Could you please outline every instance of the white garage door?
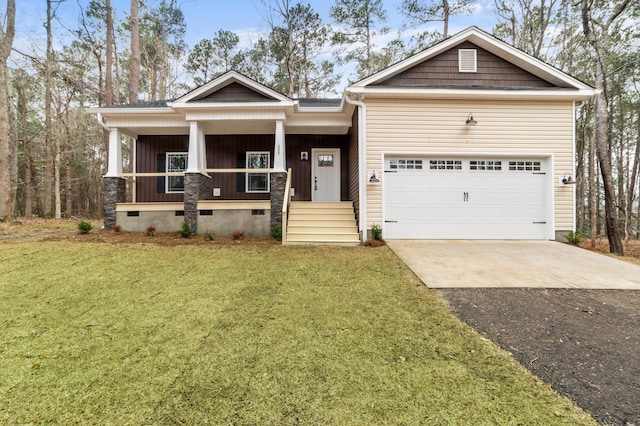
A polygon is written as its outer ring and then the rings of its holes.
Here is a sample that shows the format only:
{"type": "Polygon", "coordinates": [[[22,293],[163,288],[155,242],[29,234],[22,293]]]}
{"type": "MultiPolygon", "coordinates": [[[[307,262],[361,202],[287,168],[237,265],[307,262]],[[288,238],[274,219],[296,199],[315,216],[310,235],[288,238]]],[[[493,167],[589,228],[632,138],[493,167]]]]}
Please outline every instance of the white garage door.
{"type": "Polygon", "coordinates": [[[434,158],[390,157],[385,159],[385,170],[383,183],[384,217],[384,237],[388,239],[548,239],[550,222],[548,209],[550,185],[547,173],[547,160],[514,158],[497,159],[475,158],[434,158]]]}

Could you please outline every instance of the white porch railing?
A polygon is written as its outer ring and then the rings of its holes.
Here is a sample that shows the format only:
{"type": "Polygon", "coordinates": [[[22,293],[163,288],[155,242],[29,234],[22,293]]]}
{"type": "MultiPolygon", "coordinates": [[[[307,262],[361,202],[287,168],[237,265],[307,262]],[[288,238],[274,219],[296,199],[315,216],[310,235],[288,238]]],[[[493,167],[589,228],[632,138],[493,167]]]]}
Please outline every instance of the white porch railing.
{"type": "MultiPolygon", "coordinates": [[[[261,168],[228,168],[222,169],[201,169],[200,173],[269,173],[273,172],[273,169],[261,168]]],[[[147,173],[143,172],[138,172],[134,173],[119,173],[118,176],[136,181],[136,177],[157,177],[180,176],[184,176],[186,172],[151,172],[147,173]]],[[[132,185],[132,203],[136,203],[136,185],[132,185]]]]}

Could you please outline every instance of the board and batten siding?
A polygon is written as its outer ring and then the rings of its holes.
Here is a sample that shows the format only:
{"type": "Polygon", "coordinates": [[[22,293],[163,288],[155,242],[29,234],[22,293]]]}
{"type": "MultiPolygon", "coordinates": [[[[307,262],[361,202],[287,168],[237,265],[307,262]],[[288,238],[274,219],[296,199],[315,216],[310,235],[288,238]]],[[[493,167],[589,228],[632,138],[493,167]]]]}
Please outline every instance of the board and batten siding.
{"type": "MultiPolygon", "coordinates": [[[[553,156],[553,174],[555,230],[572,230],[574,225],[574,204],[573,185],[560,186],[557,180],[567,172],[574,176],[573,139],[574,118],[572,101],[526,101],[396,100],[366,99],[367,108],[366,161],[368,171],[376,170],[384,180],[382,153],[433,154],[476,154],[480,156],[510,154],[553,156]],[[478,125],[468,127],[465,122],[471,112],[478,125]]],[[[376,185],[367,185],[367,227],[382,223],[382,181],[376,185]]]]}

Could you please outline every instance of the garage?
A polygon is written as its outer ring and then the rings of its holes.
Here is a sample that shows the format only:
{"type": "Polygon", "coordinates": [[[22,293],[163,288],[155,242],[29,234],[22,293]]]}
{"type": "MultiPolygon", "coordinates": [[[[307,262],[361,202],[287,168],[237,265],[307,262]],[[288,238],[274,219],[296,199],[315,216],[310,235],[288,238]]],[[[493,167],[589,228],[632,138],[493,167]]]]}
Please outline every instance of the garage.
{"type": "Polygon", "coordinates": [[[532,240],[553,239],[553,231],[551,197],[552,184],[548,158],[501,157],[497,158],[441,156],[437,157],[386,156],[383,184],[383,231],[386,239],[527,239],[532,240]]]}

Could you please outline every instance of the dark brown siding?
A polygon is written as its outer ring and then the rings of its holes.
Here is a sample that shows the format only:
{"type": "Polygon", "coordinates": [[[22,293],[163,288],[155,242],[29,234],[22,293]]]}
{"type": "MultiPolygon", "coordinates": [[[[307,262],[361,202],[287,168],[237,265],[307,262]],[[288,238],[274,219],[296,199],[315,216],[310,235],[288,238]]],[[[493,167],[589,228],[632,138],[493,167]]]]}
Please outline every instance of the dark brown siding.
{"type": "MultiPolygon", "coordinates": [[[[137,172],[144,173],[154,173],[158,172],[157,167],[158,154],[163,154],[167,152],[188,152],[188,135],[170,136],[138,136],[136,156],[137,156],[137,172]]],[[[138,202],[179,202],[183,201],[183,194],[175,194],[157,193],[157,177],[137,177],[136,196],[138,202]]]]}
{"type": "Polygon", "coordinates": [[[460,44],[426,61],[388,79],[379,84],[385,86],[474,86],[497,87],[556,87],[552,84],[541,79],[468,41],[460,44]],[[458,49],[477,49],[477,73],[460,73],[458,66],[458,49]]]}
{"type": "Polygon", "coordinates": [[[199,99],[198,100],[248,100],[268,100],[271,99],[241,84],[234,82],[206,96],[199,99]]]}
{"type": "Polygon", "coordinates": [[[292,187],[295,188],[295,195],[292,200],[299,201],[311,201],[311,182],[312,148],[340,148],[341,168],[341,200],[349,200],[348,193],[348,157],[346,149],[347,143],[347,135],[304,135],[290,134],[286,136],[287,168],[292,168],[292,187]],[[305,161],[301,160],[301,152],[308,152],[309,160],[305,161]]]}
{"type": "MultiPolygon", "coordinates": [[[[286,135],[287,167],[292,169],[292,185],[296,190],[294,200],[311,201],[311,159],[303,162],[300,158],[300,152],[308,152],[311,158],[311,148],[341,148],[341,200],[350,200],[348,179],[350,166],[350,157],[347,147],[348,135],[286,135]]],[[[266,135],[206,135],[207,168],[245,168],[244,159],[247,151],[270,151],[273,167],[273,149],[276,135],[268,134],[266,135]]],[[[169,152],[188,152],[188,134],[178,136],[140,136],[138,140],[137,154],[138,172],[157,172],[156,164],[158,154],[169,152]]],[[[221,196],[213,199],[232,200],[268,200],[271,196],[267,193],[244,193],[244,174],[232,173],[213,173],[212,187],[221,189],[221,196]]],[[[158,202],[183,201],[183,194],[173,194],[157,193],[156,178],[138,178],[137,202],[158,202]]]]}
{"type": "Polygon", "coordinates": [[[358,219],[359,213],[359,165],[358,150],[359,146],[358,135],[358,129],[359,125],[358,120],[358,108],[353,112],[352,123],[348,137],[348,199],[353,201],[356,213],[356,219],[358,219]]]}
{"type": "MultiPolygon", "coordinates": [[[[206,135],[207,168],[245,168],[246,151],[270,151],[271,166],[273,162],[273,150],[275,137],[272,133],[268,135],[206,135]]],[[[268,200],[271,196],[267,193],[247,193],[243,191],[238,191],[238,186],[243,187],[244,177],[236,173],[217,173],[212,175],[212,187],[221,189],[221,196],[213,199],[234,200],[268,200]]]]}

